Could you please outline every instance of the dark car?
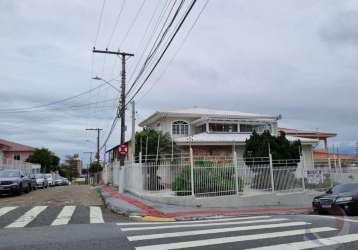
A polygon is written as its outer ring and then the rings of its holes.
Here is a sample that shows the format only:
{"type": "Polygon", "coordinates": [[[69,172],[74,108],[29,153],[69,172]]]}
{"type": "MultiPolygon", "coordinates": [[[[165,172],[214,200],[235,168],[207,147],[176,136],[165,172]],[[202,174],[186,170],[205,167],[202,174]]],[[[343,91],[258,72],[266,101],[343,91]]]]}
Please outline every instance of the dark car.
{"type": "Polygon", "coordinates": [[[20,170],[4,170],[0,171],[0,194],[8,193],[15,194],[20,194],[23,192],[27,193],[31,191],[32,190],[31,183],[31,179],[27,176],[20,170]]]}
{"type": "Polygon", "coordinates": [[[349,183],[337,185],[327,190],[325,194],[318,196],[314,198],[312,203],[313,207],[313,210],[319,213],[335,212],[340,211],[344,211],[345,213],[350,215],[358,213],[358,183],[349,183]]]}

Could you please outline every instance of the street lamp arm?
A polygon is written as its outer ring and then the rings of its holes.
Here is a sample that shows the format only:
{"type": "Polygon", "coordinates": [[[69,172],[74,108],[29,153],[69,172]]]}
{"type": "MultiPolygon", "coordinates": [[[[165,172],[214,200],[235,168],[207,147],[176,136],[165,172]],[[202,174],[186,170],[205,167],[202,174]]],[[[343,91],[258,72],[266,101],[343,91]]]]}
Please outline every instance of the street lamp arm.
{"type": "MultiPolygon", "coordinates": [[[[110,81],[107,81],[100,77],[96,76],[91,78],[94,80],[98,80],[102,81],[110,86],[114,89],[119,93],[121,93],[120,89],[117,88],[117,87],[110,83],[110,81]]],[[[112,79],[111,81],[113,81],[112,79]]]]}

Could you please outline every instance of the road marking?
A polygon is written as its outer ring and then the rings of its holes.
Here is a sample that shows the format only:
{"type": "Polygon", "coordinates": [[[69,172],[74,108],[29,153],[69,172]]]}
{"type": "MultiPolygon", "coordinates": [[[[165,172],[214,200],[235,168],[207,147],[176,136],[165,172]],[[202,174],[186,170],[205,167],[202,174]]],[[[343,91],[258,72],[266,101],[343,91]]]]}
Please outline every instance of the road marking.
{"type": "Polygon", "coordinates": [[[355,241],[358,241],[358,234],[347,234],[349,235],[336,236],[328,238],[321,238],[319,239],[300,242],[295,242],[276,245],[267,246],[265,247],[253,248],[250,250],[273,250],[280,249],[281,247],[287,250],[291,250],[308,249],[321,247],[347,243],[355,241]]]}
{"type": "Polygon", "coordinates": [[[201,220],[191,221],[187,221],[167,222],[138,222],[120,223],[116,223],[116,225],[121,226],[131,225],[135,226],[136,225],[155,225],[159,224],[163,225],[170,224],[179,224],[198,223],[212,222],[225,221],[237,221],[241,220],[258,219],[263,219],[272,217],[270,216],[251,216],[249,217],[235,217],[215,219],[201,220]]]}
{"type": "Polygon", "coordinates": [[[17,208],[17,206],[13,207],[6,207],[0,208],[0,216],[2,216],[13,210],[17,208]]]}
{"type": "Polygon", "coordinates": [[[90,206],[90,223],[93,224],[100,223],[104,223],[104,221],[101,208],[96,206],[90,206]]]}
{"type": "Polygon", "coordinates": [[[51,225],[54,226],[59,225],[63,225],[68,224],[71,219],[72,216],[76,208],[76,206],[65,206],[61,211],[57,217],[52,223],[51,225]]]}
{"type": "Polygon", "coordinates": [[[275,219],[257,220],[244,221],[224,222],[213,223],[199,224],[178,225],[159,226],[147,227],[137,227],[125,228],[121,228],[122,231],[134,231],[147,230],[154,229],[152,230],[163,229],[181,228],[194,227],[199,227],[218,226],[234,225],[241,224],[251,224],[258,223],[273,222],[286,221],[289,219],[283,218],[279,218],[275,219]]]}
{"type": "Polygon", "coordinates": [[[340,216],[332,216],[316,215],[311,215],[309,216],[323,218],[329,219],[340,220],[348,222],[351,222],[358,223],[358,220],[351,219],[340,216]]]}
{"type": "Polygon", "coordinates": [[[188,248],[204,246],[238,242],[253,240],[257,240],[280,237],[289,236],[301,235],[309,233],[314,233],[332,231],[337,229],[329,227],[318,227],[320,228],[303,229],[295,230],[280,232],[269,233],[259,234],[247,235],[228,237],[216,238],[201,240],[181,242],[163,244],[143,246],[139,247],[136,247],[136,250],[160,250],[173,249],[188,248]]]}
{"type": "Polygon", "coordinates": [[[173,237],[177,237],[197,235],[208,234],[221,233],[230,232],[245,231],[263,229],[268,229],[286,227],[300,226],[307,225],[311,224],[312,223],[302,222],[290,222],[286,223],[272,224],[262,225],[246,226],[240,227],[226,228],[222,228],[203,230],[186,231],[182,232],[167,233],[155,234],[145,235],[129,236],[127,237],[129,241],[136,241],[154,239],[166,238],[173,237]]]}
{"type": "Polygon", "coordinates": [[[38,206],[34,207],[22,216],[12,223],[9,225],[5,227],[7,228],[15,228],[24,227],[30,223],[32,221],[43,211],[48,207],[46,206],[38,206]]]}

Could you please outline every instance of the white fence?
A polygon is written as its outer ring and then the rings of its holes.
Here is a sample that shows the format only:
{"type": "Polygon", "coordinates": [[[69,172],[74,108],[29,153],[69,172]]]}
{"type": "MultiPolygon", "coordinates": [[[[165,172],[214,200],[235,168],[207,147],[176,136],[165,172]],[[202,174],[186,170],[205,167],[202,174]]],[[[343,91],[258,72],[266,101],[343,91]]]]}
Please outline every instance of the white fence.
{"type": "Polygon", "coordinates": [[[243,159],[237,158],[235,154],[231,157],[195,156],[191,155],[171,158],[159,157],[146,162],[143,157],[135,162],[126,162],[122,169],[123,177],[119,182],[120,170],[118,162],[106,167],[107,182],[116,186],[120,184],[123,189],[137,193],[176,196],[192,195],[197,197],[231,195],[252,195],[276,192],[299,192],[307,190],[315,190],[320,191],[338,183],[344,183],[358,180],[358,161],[328,160],[317,161],[305,167],[302,159],[274,160],[270,157],[243,159]]]}
{"type": "Polygon", "coordinates": [[[0,160],[0,170],[5,169],[19,169],[23,171],[23,172],[27,174],[31,174],[40,173],[41,169],[41,165],[40,164],[36,164],[30,163],[14,160],[8,160],[2,159],[4,160],[0,160]]]}

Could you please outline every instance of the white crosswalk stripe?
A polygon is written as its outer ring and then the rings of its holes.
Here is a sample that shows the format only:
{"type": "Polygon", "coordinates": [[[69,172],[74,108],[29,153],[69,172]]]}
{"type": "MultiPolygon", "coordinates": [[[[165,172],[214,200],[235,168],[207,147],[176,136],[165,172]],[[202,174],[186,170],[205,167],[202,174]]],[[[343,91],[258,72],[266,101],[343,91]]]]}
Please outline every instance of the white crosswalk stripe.
{"type": "Polygon", "coordinates": [[[226,218],[195,221],[167,222],[159,222],[117,223],[121,230],[127,234],[127,239],[132,243],[136,250],[153,250],[176,249],[181,249],[210,246],[214,246],[218,249],[223,249],[226,247],[221,244],[234,244],[240,242],[238,249],[243,249],[245,245],[244,242],[251,244],[251,248],[257,250],[271,250],[283,248],[288,250],[295,249],[305,249],[354,241],[358,241],[358,234],[353,236],[346,236],[328,237],[317,240],[308,240],[282,244],[282,239],[287,238],[293,241],[291,237],[309,234],[324,233],[333,233],[337,231],[335,227],[321,226],[316,226],[309,222],[301,221],[291,221],[285,218],[266,216],[263,218],[259,216],[254,216],[250,217],[226,218]],[[252,248],[258,244],[256,241],[260,242],[259,248],[252,248]],[[276,240],[279,240],[278,244],[274,245],[276,240]],[[266,241],[260,240],[271,239],[266,241]],[[267,246],[264,244],[272,244],[267,246]]]}
{"type": "Polygon", "coordinates": [[[12,223],[7,226],[7,228],[15,228],[24,227],[30,223],[32,221],[42,212],[48,207],[46,206],[36,206],[27,212],[22,216],[12,223]]]}
{"type": "Polygon", "coordinates": [[[101,208],[100,207],[92,206],[90,208],[90,222],[91,224],[104,223],[104,221],[101,208]]]}
{"type": "Polygon", "coordinates": [[[57,218],[53,221],[51,225],[54,226],[59,225],[63,225],[68,224],[71,219],[74,212],[76,208],[75,206],[65,206],[61,211],[57,218]]]}
{"type": "Polygon", "coordinates": [[[38,226],[55,226],[71,224],[82,223],[97,224],[101,223],[105,223],[101,207],[97,206],[82,207],[72,206],[65,206],[61,208],[56,207],[40,206],[36,206],[31,208],[14,206],[10,206],[8,207],[0,207],[0,229],[5,228],[20,228],[38,226]],[[83,212],[88,213],[88,221],[84,220],[83,212]],[[81,209],[76,216],[76,212],[77,209],[81,209]],[[54,209],[56,211],[48,211],[54,209]],[[13,211],[15,213],[9,213],[13,211]]]}
{"type": "Polygon", "coordinates": [[[338,244],[342,244],[351,242],[358,241],[358,234],[349,234],[345,235],[337,236],[326,238],[322,238],[314,240],[303,241],[299,242],[295,242],[282,244],[263,247],[255,248],[251,248],[251,250],[274,250],[282,248],[284,248],[287,250],[293,250],[308,249],[321,247],[337,245],[338,244]]]}
{"type": "Polygon", "coordinates": [[[17,208],[16,206],[12,207],[6,207],[0,208],[0,216],[2,216],[13,210],[17,208]]]}

